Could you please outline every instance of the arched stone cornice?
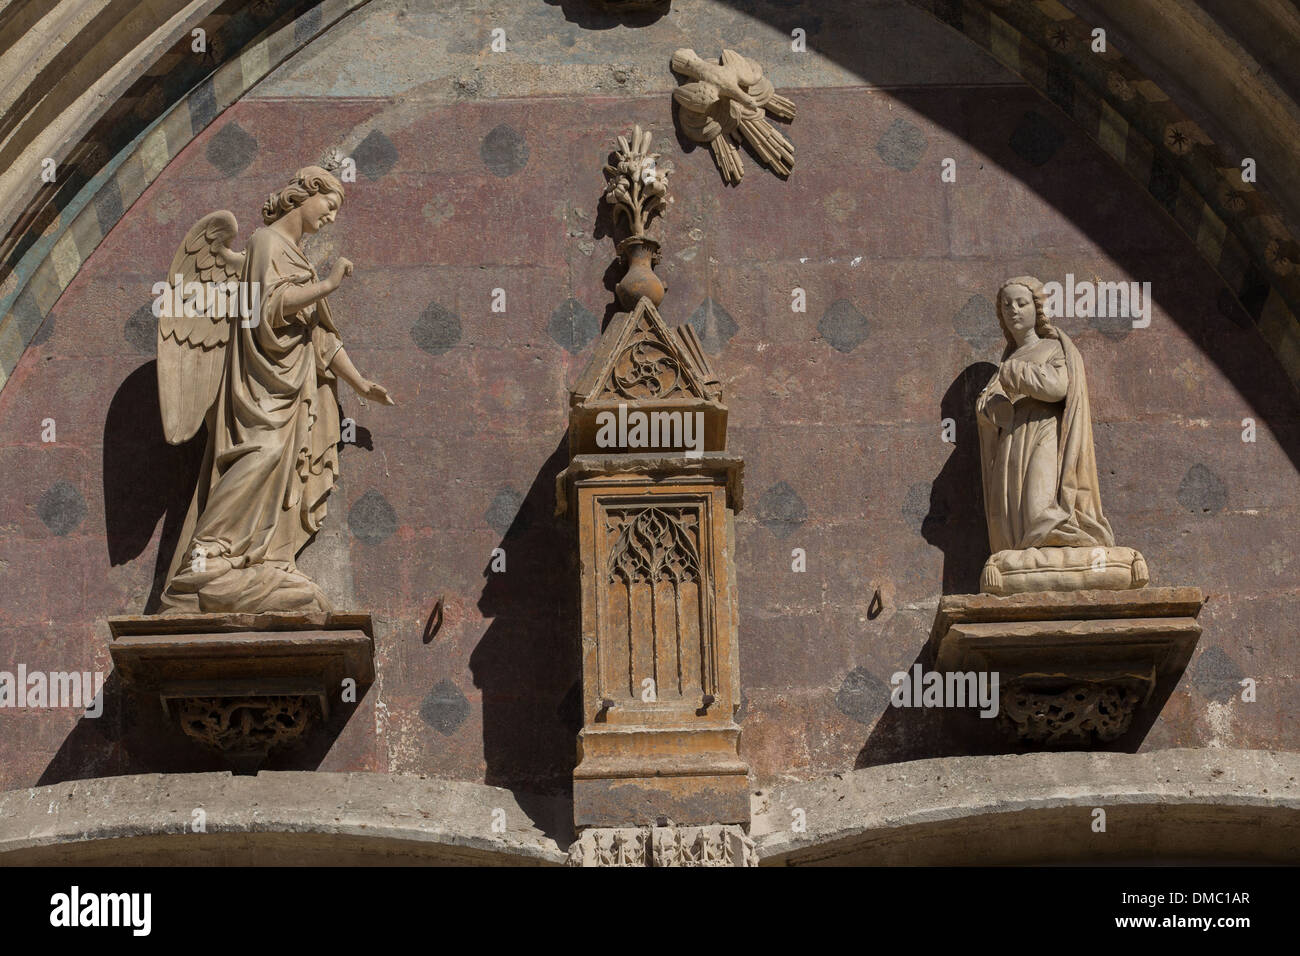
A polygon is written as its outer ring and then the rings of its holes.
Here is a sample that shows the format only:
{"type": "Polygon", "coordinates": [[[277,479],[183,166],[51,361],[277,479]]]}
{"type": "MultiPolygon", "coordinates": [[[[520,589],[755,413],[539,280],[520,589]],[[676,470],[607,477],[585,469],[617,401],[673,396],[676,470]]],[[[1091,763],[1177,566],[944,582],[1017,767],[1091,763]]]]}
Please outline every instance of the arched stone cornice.
{"type": "MultiPolygon", "coordinates": [[[[1185,749],[1139,753],[1042,753],[1019,756],[947,757],[880,766],[757,792],[752,829],[761,865],[907,864],[959,865],[1133,862],[1300,863],[1300,754],[1226,749],[1185,749]]],[[[528,796],[481,784],[400,774],[291,771],[232,777],[229,773],[148,774],[80,780],[0,793],[0,865],[363,865],[376,863],[552,865],[563,864],[570,840],[571,805],[566,797],[528,796]]]]}
{"type": "Polygon", "coordinates": [[[1004,865],[1183,862],[1188,863],[1294,863],[1300,860],[1300,754],[1226,749],[1178,749],[1136,754],[1085,752],[938,758],[872,767],[825,779],[779,786],[755,799],[753,833],[762,865],[1004,865]]]}

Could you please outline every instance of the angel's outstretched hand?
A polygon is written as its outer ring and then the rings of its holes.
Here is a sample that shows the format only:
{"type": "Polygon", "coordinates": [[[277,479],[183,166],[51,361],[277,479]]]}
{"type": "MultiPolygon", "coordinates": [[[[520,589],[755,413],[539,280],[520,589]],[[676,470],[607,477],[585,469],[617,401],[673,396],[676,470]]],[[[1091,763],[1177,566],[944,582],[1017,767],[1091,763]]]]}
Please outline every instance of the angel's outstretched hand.
{"type": "Polygon", "coordinates": [[[387,390],[381,385],[375,382],[368,380],[363,380],[362,387],[357,390],[361,396],[389,406],[395,406],[396,402],[391,398],[387,390]]]}

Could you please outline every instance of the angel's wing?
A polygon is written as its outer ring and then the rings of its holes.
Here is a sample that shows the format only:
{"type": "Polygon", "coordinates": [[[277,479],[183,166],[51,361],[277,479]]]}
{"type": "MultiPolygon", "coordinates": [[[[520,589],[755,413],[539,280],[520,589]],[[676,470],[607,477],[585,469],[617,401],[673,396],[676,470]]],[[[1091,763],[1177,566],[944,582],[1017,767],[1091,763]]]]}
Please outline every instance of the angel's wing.
{"type": "MultiPolygon", "coordinates": [[[[233,316],[218,314],[233,310],[212,308],[212,297],[206,294],[198,303],[197,315],[185,315],[186,309],[165,309],[159,318],[157,344],[157,373],[164,434],[170,444],[181,444],[194,436],[217,396],[225,366],[225,355],[233,325],[233,316]]],[[[179,274],[182,294],[187,283],[199,282],[207,291],[217,284],[240,280],[245,255],[231,251],[229,244],[239,231],[233,214],[223,209],[203,217],[190,229],[172,261],[167,280],[174,290],[179,274]]],[[[184,296],[171,294],[169,304],[180,301],[184,296]]]]}

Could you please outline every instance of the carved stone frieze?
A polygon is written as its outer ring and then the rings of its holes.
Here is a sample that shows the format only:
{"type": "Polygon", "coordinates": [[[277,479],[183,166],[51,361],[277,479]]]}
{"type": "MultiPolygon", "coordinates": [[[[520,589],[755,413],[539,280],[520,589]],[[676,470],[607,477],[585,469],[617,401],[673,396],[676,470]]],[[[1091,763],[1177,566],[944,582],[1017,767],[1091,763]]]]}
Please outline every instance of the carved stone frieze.
{"type": "Polygon", "coordinates": [[[617,867],[751,867],[759,865],[754,841],[737,825],[712,825],[708,826],[668,826],[605,828],[600,827],[585,829],[569,850],[568,865],[578,867],[612,866],[617,867]]]}
{"type": "Polygon", "coordinates": [[[318,715],[318,708],[307,695],[276,695],[272,696],[210,697],[192,697],[178,699],[175,704],[176,718],[183,732],[196,741],[220,752],[236,755],[250,754],[265,755],[276,748],[299,741],[308,731],[318,715]]]}
{"type": "Polygon", "coordinates": [[[754,843],[739,825],[714,825],[698,827],[655,827],[652,832],[653,866],[660,867],[757,867],[757,852],[754,843]]]}
{"type": "Polygon", "coordinates": [[[1000,704],[1002,716],[1022,742],[1048,747],[1059,745],[1090,745],[1096,743],[1109,743],[1120,738],[1129,730],[1138,707],[1147,698],[1152,682],[1139,680],[1110,682],[1084,681],[1057,688],[1045,688],[1030,680],[1018,680],[1002,687],[1000,704]]]}
{"type": "Polygon", "coordinates": [[[650,865],[650,832],[648,828],[630,827],[611,828],[591,828],[584,831],[572,845],[569,851],[568,865],[578,867],[646,867],[650,865]]]}

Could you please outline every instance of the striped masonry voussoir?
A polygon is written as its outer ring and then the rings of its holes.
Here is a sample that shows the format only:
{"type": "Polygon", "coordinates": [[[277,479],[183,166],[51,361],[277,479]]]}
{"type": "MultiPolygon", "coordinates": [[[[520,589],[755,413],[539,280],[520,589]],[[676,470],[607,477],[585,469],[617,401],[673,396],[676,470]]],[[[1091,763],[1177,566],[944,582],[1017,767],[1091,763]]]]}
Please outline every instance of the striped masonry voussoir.
{"type": "MultiPolygon", "coordinates": [[[[17,280],[6,296],[10,304],[0,320],[0,391],[5,386],[37,328],[99,243],[177,154],[222,111],[229,107],[280,63],[367,0],[328,0],[222,63],[206,80],[186,92],[144,135],[106,165],[111,171],[88,196],[79,196],[69,205],[82,207],[71,221],[62,213],[50,229],[57,235],[53,243],[37,244],[10,276],[30,275],[26,281],[17,280]],[[35,307],[35,321],[18,307],[20,300],[35,307]]],[[[180,55],[166,54],[154,65],[159,86],[164,86],[185,61],[180,55]]]]}

